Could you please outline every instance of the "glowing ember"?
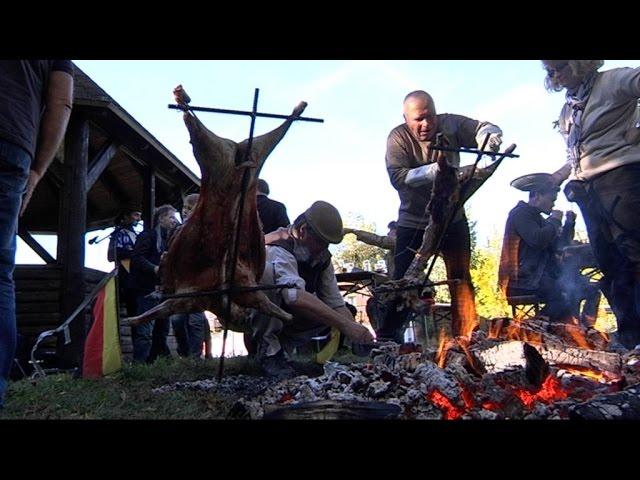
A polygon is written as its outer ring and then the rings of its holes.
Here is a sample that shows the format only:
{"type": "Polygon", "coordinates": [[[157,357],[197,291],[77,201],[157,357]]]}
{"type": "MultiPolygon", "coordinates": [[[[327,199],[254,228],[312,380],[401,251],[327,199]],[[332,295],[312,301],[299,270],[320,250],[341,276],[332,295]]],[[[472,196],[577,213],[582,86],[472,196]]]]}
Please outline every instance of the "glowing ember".
{"type": "Polygon", "coordinates": [[[451,403],[449,399],[437,390],[435,390],[425,397],[438,407],[443,410],[446,420],[455,420],[461,417],[464,412],[461,408],[457,407],[451,403]]]}
{"type": "Polygon", "coordinates": [[[500,411],[502,408],[500,404],[492,402],[486,402],[482,404],[482,408],[486,410],[495,411],[500,411]]]}
{"type": "Polygon", "coordinates": [[[291,401],[294,400],[294,396],[289,393],[287,393],[283,395],[282,396],[278,401],[278,403],[286,403],[291,401]]]}
{"type": "Polygon", "coordinates": [[[519,397],[527,408],[532,408],[537,401],[545,403],[550,403],[559,400],[567,399],[568,395],[564,389],[563,391],[561,384],[557,378],[550,374],[545,380],[538,392],[532,393],[526,390],[518,390],[514,391],[514,394],[519,397]]]}

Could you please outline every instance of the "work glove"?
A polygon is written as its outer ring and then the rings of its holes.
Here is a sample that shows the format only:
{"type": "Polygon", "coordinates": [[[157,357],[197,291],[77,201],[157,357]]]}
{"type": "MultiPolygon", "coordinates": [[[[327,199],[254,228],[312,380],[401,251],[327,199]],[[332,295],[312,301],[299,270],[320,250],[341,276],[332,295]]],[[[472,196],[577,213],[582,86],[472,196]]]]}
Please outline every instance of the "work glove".
{"type": "Polygon", "coordinates": [[[501,129],[497,126],[492,124],[487,123],[479,129],[476,135],[476,142],[479,149],[482,148],[483,143],[486,136],[488,133],[490,136],[486,148],[494,152],[499,151],[502,140],[502,133],[501,129]]]}
{"type": "Polygon", "coordinates": [[[433,182],[438,171],[439,171],[439,167],[438,163],[430,163],[432,164],[425,165],[411,169],[408,173],[405,179],[405,184],[414,187],[428,184],[433,182]]]}

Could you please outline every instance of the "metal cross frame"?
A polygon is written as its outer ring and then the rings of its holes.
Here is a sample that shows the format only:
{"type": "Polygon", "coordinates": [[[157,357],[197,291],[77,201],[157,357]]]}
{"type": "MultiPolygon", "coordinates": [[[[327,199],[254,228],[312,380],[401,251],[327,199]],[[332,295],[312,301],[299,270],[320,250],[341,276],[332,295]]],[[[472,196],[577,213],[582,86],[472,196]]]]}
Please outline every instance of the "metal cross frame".
{"type": "MultiPolygon", "coordinates": [[[[245,111],[215,108],[191,106],[186,107],[173,104],[167,105],[171,109],[176,109],[184,111],[195,111],[239,115],[247,116],[251,117],[251,121],[247,147],[242,163],[247,163],[250,155],[254,134],[256,117],[286,119],[290,119],[292,115],[287,115],[264,113],[258,112],[257,108],[259,93],[259,89],[255,87],[253,103],[253,107],[251,111],[245,111]]],[[[226,295],[230,292],[235,290],[233,283],[235,275],[238,254],[239,252],[240,222],[250,178],[249,169],[245,167],[243,173],[240,201],[235,224],[236,230],[232,250],[232,254],[229,260],[227,282],[228,287],[225,292],[220,292],[226,295]]],[[[227,319],[224,329],[222,348],[217,380],[220,382],[223,374],[226,342],[228,334],[228,321],[231,317],[231,300],[227,297],[225,312],[227,319]]],[[[323,119],[304,117],[293,117],[292,121],[306,121],[310,122],[323,123],[323,119]]],[[[252,290],[265,290],[273,288],[271,287],[260,286],[256,287],[252,287],[252,290]]]]}

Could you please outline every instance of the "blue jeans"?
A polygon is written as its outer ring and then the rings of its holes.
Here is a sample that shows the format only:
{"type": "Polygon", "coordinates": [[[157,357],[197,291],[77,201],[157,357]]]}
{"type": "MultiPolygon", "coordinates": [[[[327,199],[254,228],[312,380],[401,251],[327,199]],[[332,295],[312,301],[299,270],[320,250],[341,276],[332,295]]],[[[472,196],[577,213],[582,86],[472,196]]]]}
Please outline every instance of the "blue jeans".
{"type": "Polygon", "coordinates": [[[202,352],[202,345],[204,341],[205,331],[205,323],[208,329],[208,323],[203,312],[200,313],[182,314],[173,314],[170,318],[177,344],[177,351],[180,356],[185,357],[194,357],[199,358],[202,352]]]}
{"type": "Polygon", "coordinates": [[[0,405],[2,405],[7,382],[15,353],[16,343],[15,290],[13,278],[13,273],[15,265],[16,239],[18,215],[28,176],[31,158],[28,152],[17,146],[0,139],[0,405]]]}
{"type": "MultiPolygon", "coordinates": [[[[150,363],[156,360],[158,356],[170,357],[170,351],[167,342],[167,338],[170,327],[168,318],[160,318],[153,321],[132,328],[133,358],[134,362],[145,362],[150,363]]],[[[137,298],[138,315],[144,313],[157,305],[158,301],[153,299],[145,298],[146,294],[139,294],[137,298]]]]}

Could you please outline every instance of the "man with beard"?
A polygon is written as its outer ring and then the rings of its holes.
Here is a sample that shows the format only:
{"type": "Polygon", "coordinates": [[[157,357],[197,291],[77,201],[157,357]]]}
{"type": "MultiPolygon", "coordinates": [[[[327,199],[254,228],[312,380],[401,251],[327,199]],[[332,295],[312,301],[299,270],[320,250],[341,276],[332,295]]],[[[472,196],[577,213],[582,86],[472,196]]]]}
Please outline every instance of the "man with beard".
{"type": "Polygon", "coordinates": [[[281,228],[265,236],[266,250],[266,267],[260,283],[266,285],[276,285],[295,284],[294,288],[265,291],[272,301],[293,315],[293,321],[284,323],[279,319],[256,313],[253,320],[253,339],[257,346],[257,360],[268,376],[291,376],[296,372],[287,360],[294,348],[310,342],[313,337],[326,334],[333,328],[357,343],[372,343],[373,337],[365,327],[355,322],[339,291],[328,247],[330,243],[339,244],[343,237],[342,221],[338,210],[327,202],[316,201],[287,228],[281,228]]]}

